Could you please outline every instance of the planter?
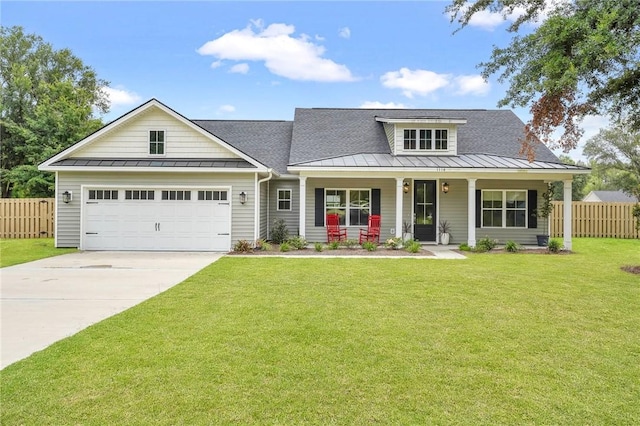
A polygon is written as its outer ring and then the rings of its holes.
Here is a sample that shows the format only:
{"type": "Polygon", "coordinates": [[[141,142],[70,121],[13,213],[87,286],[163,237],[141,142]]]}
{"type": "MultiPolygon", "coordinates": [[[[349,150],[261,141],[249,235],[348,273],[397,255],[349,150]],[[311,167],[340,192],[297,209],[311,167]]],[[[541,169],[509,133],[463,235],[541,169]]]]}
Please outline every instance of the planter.
{"type": "Polygon", "coordinates": [[[403,242],[414,240],[413,239],[412,233],[403,233],[403,242]]]}
{"type": "Polygon", "coordinates": [[[549,239],[549,235],[536,235],[537,239],[537,245],[541,247],[545,247],[548,246],[549,239]]]}
{"type": "Polygon", "coordinates": [[[448,245],[449,243],[450,238],[450,234],[448,233],[442,233],[440,236],[440,241],[442,245],[448,245]]]}

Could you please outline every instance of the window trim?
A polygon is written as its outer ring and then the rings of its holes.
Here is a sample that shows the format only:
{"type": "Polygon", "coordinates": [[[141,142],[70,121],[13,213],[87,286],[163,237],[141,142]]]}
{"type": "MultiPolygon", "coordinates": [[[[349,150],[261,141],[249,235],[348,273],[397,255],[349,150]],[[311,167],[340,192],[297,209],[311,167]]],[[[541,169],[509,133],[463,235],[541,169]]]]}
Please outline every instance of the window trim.
{"type": "MultiPolygon", "coordinates": [[[[327,203],[328,198],[327,193],[329,191],[346,191],[346,196],[345,200],[346,206],[344,207],[345,213],[345,222],[343,226],[350,227],[358,227],[367,226],[367,223],[361,224],[351,224],[350,221],[351,214],[350,213],[351,209],[350,195],[351,191],[364,191],[368,192],[369,196],[369,215],[372,215],[373,201],[372,197],[373,192],[373,188],[360,188],[353,187],[349,188],[324,188],[324,215],[325,227],[326,225],[326,218],[328,206],[327,203]]],[[[363,210],[361,208],[353,209],[354,210],[363,210]]]]}
{"type": "Polygon", "coordinates": [[[147,133],[147,154],[152,157],[165,157],[167,152],[167,131],[164,129],[149,129],[147,133]],[[163,140],[162,144],[163,148],[163,152],[160,154],[155,154],[151,153],[151,144],[159,142],[151,142],[151,132],[163,132],[163,140]]]}
{"type": "Polygon", "coordinates": [[[292,189],[286,188],[278,188],[277,191],[276,203],[277,211],[292,211],[292,205],[293,193],[292,189]],[[281,200],[283,202],[288,202],[290,207],[286,208],[280,208],[280,204],[281,200]],[[281,198],[281,192],[283,193],[287,191],[289,195],[289,199],[281,198]]]}
{"type": "Polygon", "coordinates": [[[528,219],[529,205],[528,190],[524,189],[481,189],[480,206],[480,210],[481,228],[490,229],[528,229],[528,219]],[[502,205],[499,209],[495,208],[485,208],[484,206],[485,192],[500,192],[502,195],[501,201],[502,205]],[[485,210],[501,210],[501,216],[502,226],[487,226],[484,222],[484,214],[485,210]],[[507,208],[507,192],[518,192],[524,194],[524,202],[525,204],[523,208],[507,208]],[[523,226],[507,226],[507,211],[523,211],[525,220],[523,226]]]}
{"type": "Polygon", "coordinates": [[[425,128],[419,128],[407,127],[402,129],[402,143],[401,145],[403,152],[445,152],[449,151],[450,143],[450,133],[451,129],[447,128],[437,128],[433,127],[425,128]],[[404,134],[408,131],[415,131],[415,138],[413,139],[407,139],[404,134]],[[436,132],[442,132],[442,131],[446,132],[446,138],[436,139],[436,132]],[[423,139],[421,134],[424,130],[425,133],[430,132],[430,135],[428,139],[423,139]],[[406,141],[409,140],[416,148],[406,148],[406,141]],[[437,148],[437,140],[441,145],[444,140],[446,147],[444,148],[437,148]],[[421,148],[422,142],[424,141],[425,148],[421,148]]]}

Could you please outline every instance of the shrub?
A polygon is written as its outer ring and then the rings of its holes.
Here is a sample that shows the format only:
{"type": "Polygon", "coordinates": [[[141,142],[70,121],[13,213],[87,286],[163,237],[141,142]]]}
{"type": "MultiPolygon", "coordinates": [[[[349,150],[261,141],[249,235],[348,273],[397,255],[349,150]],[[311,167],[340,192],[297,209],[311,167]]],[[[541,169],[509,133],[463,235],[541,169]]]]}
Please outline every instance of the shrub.
{"type": "Polygon", "coordinates": [[[548,243],[548,251],[552,253],[558,253],[562,248],[562,244],[560,240],[554,239],[550,239],[548,243]]]}
{"type": "Polygon", "coordinates": [[[497,245],[498,241],[487,237],[480,239],[477,243],[475,249],[476,252],[486,252],[492,250],[497,245]]]}
{"type": "Polygon", "coordinates": [[[324,248],[323,244],[319,242],[315,242],[317,243],[314,243],[314,248],[316,252],[322,252],[324,248]]]}
{"type": "Polygon", "coordinates": [[[396,250],[401,247],[403,242],[401,238],[391,238],[387,240],[386,240],[384,245],[386,246],[384,247],[391,249],[396,250]]]}
{"type": "Polygon", "coordinates": [[[370,252],[375,251],[377,248],[377,244],[374,243],[374,242],[366,241],[368,242],[364,242],[362,245],[363,248],[370,252]]]}
{"type": "Polygon", "coordinates": [[[511,240],[510,240],[505,243],[505,250],[508,252],[514,253],[519,251],[521,249],[520,245],[515,242],[511,240]]]}
{"type": "Polygon", "coordinates": [[[263,239],[259,239],[257,240],[256,241],[255,248],[262,251],[270,251],[272,248],[271,244],[266,241],[263,239]]]}
{"type": "Polygon", "coordinates": [[[332,250],[337,250],[340,246],[340,242],[338,241],[331,241],[329,244],[329,248],[332,250]]]}
{"type": "Polygon", "coordinates": [[[271,231],[271,240],[276,244],[281,244],[287,240],[289,235],[284,219],[275,219],[273,227],[271,231]]]}
{"type": "Polygon", "coordinates": [[[283,252],[287,252],[291,250],[291,246],[286,242],[283,242],[280,246],[280,251],[283,252]]]}
{"type": "Polygon", "coordinates": [[[288,239],[285,241],[293,248],[299,250],[306,249],[308,244],[305,238],[300,236],[296,236],[288,239]]]}
{"type": "Polygon", "coordinates": [[[411,253],[416,253],[420,251],[421,249],[421,245],[418,241],[414,240],[410,241],[405,244],[405,250],[411,253]]]}
{"type": "Polygon", "coordinates": [[[346,248],[350,249],[355,247],[359,245],[357,241],[357,240],[352,239],[348,239],[342,242],[344,243],[342,243],[346,248]]]}
{"type": "Polygon", "coordinates": [[[239,240],[234,244],[233,251],[236,252],[248,252],[252,251],[252,245],[248,242],[250,241],[243,240],[239,240]]]}
{"type": "Polygon", "coordinates": [[[471,247],[466,243],[461,243],[458,248],[462,251],[471,251],[471,247]]]}

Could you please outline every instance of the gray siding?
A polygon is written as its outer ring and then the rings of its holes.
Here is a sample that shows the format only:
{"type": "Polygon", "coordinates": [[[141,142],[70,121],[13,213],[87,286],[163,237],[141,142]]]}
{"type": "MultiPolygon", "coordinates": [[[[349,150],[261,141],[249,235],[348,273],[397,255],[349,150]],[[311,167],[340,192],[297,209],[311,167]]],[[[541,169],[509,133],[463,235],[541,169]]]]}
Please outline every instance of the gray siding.
{"type": "Polygon", "coordinates": [[[255,175],[251,174],[237,174],[189,173],[174,174],[170,173],[111,173],[79,172],[58,172],[58,199],[61,199],[61,194],[66,190],[73,191],[73,200],[70,204],[56,203],[58,211],[58,220],[56,224],[57,247],[80,247],[81,204],[84,200],[81,193],[81,185],[111,186],[138,186],[142,185],[157,186],[175,186],[191,187],[195,186],[226,187],[231,187],[231,243],[232,247],[238,240],[254,241],[254,231],[255,175]],[[240,204],[238,194],[243,191],[247,193],[247,201],[245,205],[240,204]]]}
{"type": "MultiPolygon", "coordinates": [[[[324,179],[308,178],[305,199],[307,204],[305,224],[306,226],[306,239],[310,242],[326,242],[326,231],[325,227],[315,227],[315,188],[342,188],[346,189],[359,188],[377,188],[381,190],[381,241],[393,237],[396,233],[391,233],[391,229],[395,229],[395,179],[350,179],[330,178],[324,179]]],[[[365,229],[366,227],[355,226],[347,227],[347,238],[358,240],[360,229],[365,229]]]]}
{"type": "MultiPolygon", "coordinates": [[[[273,225],[274,221],[277,219],[282,219],[284,220],[290,235],[299,235],[299,223],[300,201],[300,197],[299,180],[295,179],[279,180],[275,180],[270,181],[269,208],[269,230],[273,225]],[[278,189],[292,189],[292,194],[291,211],[277,211],[277,197],[278,189]]],[[[307,205],[307,209],[309,209],[309,205],[307,205]]]]}
{"type": "MultiPolygon", "coordinates": [[[[468,220],[467,215],[468,209],[467,204],[468,184],[467,180],[445,180],[449,185],[449,191],[446,195],[440,190],[440,186],[437,187],[440,205],[439,210],[438,224],[443,220],[447,220],[451,227],[450,234],[450,244],[459,244],[468,241],[468,220]]],[[[445,181],[441,179],[440,184],[445,181]]]]}

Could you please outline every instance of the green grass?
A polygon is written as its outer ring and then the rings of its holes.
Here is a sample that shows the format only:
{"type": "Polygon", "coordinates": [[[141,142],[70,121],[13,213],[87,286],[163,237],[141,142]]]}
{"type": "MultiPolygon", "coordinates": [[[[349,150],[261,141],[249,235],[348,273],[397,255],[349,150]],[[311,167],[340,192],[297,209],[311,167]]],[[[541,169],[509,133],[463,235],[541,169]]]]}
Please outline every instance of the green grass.
{"type": "Polygon", "coordinates": [[[640,264],[640,240],[576,240],[573,255],[471,254],[469,260],[379,259],[223,258],[171,290],[58,343],[1,371],[2,425],[25,424],[373,424],[640,424],[640,277],[620,270],[621,265],[640,264]]]}
{"type": "Polygon", "coordinates": [[[5,267],[63,254],[74,252],[78,250],[71,248],[54,248],[54,239],[50,238],[42,238],[40,239],[0,239],[0,267],[5,267]]]}

